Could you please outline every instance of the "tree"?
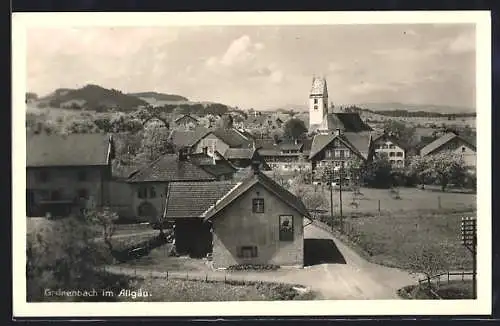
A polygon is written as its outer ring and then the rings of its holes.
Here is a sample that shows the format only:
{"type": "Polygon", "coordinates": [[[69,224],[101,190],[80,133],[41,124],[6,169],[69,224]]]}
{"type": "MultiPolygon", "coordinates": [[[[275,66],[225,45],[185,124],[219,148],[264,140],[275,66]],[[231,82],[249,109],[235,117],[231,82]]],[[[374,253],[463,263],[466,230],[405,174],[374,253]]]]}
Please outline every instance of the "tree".
{"type": "Polygon", "coordinates": [[[284,136],[289,139],[295,140],[299,140],[300,139],[305,135],[308,130],[305,125],[304,121],[301,120],[296,118],[292,118],[287,121],[284,126],[284,136]]]}
{"type": "Polygon", "coordinates": [[[224,114],[219,121],[219,128],[224,129],[229,129],[233,128],[233,124],[234,122],[232,116],[229,114],[224,114]]]}
{"type": "Polygon", "coordinates": [[[449,152],[442,152],[435,155],[428,156],[427,159],[429,169],[428,173],[441,187],[441,191],[445,191],[446,187],[451,183],[459,184],[463,184],[465,179],[467,170],[463,158],[459,155],[449,152]]]}
{"type": "Polygon", "coordinates": [[[389,188],[392,184],[392,166],[388,159],[387,160],[387,155],[379,155],[369,164],[364,175],[364,179],[368,186],[376,188],[389,188]]]}
{"type": "MultiPolygon", "coordinates": [[[[109,256],[103,252],[100,243],[93,240],[95,233],[90,223],[75,216],[71,216],[61,220],[47,221],[48,225],[27,234],[27,260],[26,265],[27,301],[80,300],[88,300],[88,298],[80,297],[49,297],[44,294],[45,289],[65,289],[86,290],[111,287],[115,284],[107,284],[108,280],[96,271],[96,267],[107,260],[109,256]]],[[[93,298],[99,300],[104,298],[93,298]]]]}
{"type": "Polygon", "coordinates": [[[424,157],[418,156],[414,156],[410,161],[408,167],[409,172],[408,173],[411,178],[415,178],[419,183],[421,185],[421,189],[424,189],[426,183],[429,182],[431,175],[430,164],[428,159],[424,157]]]}
{"type": "Polygon", "coordinates": [[[113,254],[113,245],[111,241],[116,229],[116,225],[115,223],[118,218],[118,214],[112,211],[109,208],[105,207],[98,210],[87,210],[84,214],[84,218],[92,225],[96,228],[102,230],[102,237],[104,242],[108,248],[110,253],[113,254]]]}
{"type": "Polygon", "coordinates": [[[408,127],[405,123],[398,121],[390,120],[385,122],[383,126],[384,132],[389,135],[393,136],[398,139],[405,144],[413,144],[415,140],[415,127],[408,127]]]}
{"type": "Polygon", "coordinates": [[[165,127],[159,124],[151,123],[146,126],[144,132],[141,144],[140,153],[145,157],[146,161],[152,161],[158,158],[163,154],[173,151],[173,146],[169,139],[169,130],[165,127]]]}
{"type": "Polygon", "coordinates": [[[424,241],[425,244],[416,248],[413,252],[408,255],[409,259],[408,259],[406,268],[412,273],[417,274],[424,274],[427,281],[427,289],[432,289],[432,285],[431,280],[433,276],[448,270],[448,264],[446,258],[446,254],[443,249],[435,245],[431,245],[432,241],[424,241]]]}

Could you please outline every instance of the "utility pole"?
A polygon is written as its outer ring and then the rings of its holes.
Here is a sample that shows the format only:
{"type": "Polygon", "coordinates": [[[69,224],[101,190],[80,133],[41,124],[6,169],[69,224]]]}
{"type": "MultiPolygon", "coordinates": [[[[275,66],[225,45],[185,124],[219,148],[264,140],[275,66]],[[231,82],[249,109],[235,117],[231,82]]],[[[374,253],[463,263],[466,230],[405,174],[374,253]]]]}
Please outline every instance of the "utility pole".
{"type": "Polygon", "coordinates": [[[468,216],[469,217],[462,217],[461,224],[461,228],[462,242],[465,247],[470,251],[472,255],[473,265],[473,298],[476,299],[477,297],[477,287],[476,283],[477,267],[477,249],[476,251],[477,243],[477,225],[476,218],[468,216]]]}
{"type": "Polygon", "coordinates": [[[342,208],[342,192],[343,174],[344,163],[342,160],[340,169],[339,188],[339,209],[341,225],[341,230],[343,233],[344,227],[343,215],[342,208]]]}
{"type": "Polygon", "coordinates": [[[331,214],[332,228],[332,232],[334,229],[334,220],[333,203],[333,189],[332,182],[330,182],[330,208],[331,214]]]}

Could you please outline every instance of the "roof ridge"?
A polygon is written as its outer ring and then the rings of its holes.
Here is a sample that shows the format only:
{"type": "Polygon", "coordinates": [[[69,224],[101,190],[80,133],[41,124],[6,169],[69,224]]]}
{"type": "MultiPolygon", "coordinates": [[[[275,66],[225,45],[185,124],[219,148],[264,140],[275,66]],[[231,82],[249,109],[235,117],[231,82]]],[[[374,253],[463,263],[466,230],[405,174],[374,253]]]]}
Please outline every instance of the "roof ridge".
{"type": "Polygon", "coordinates": [[[205,217],[211,209],[214,209],[217,205],[219,203],[240,186],[242,185],[244,181],[239,181],[241,182],[237,182],[234,187],[233,187],[225,194],[220,198],[212,205],[205,210],[200,216],[201,217],[205,217]]]}

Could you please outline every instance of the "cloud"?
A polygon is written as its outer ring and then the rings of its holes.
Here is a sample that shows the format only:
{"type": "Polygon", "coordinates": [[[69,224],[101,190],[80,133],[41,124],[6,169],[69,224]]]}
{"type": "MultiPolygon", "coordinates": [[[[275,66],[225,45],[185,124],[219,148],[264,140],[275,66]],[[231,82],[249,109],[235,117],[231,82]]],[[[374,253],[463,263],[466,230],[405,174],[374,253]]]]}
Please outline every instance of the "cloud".
{"type": "Polygon", "coordinates": [[[284,75],[282,71],[278,70],[275,71],[274,70],[270,76],[270,79],[272,83],[278,84],[282,82],[284,77],[284,75]]]}
{"type": "Polygon", "coordinates": [[[463,33],[458,36],[450,41],[448,45],[448,48],[449,52],[458,54],[463,53],[475,51],[476,46],[475,33],[473,32],[466,32],[468,33],[463,33]]]}

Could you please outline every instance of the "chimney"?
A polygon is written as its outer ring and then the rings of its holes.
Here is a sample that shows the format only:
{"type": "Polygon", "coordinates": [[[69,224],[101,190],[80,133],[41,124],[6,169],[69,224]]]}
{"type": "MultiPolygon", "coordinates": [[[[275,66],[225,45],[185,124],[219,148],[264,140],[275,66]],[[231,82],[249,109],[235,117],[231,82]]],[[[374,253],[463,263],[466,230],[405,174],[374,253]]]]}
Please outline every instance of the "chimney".
{"type": "Polygon", "coordinates": [[[252,160],[252,161],[251,165],[253,174],[256,175],[260,173],[260,161],[256,160],[252,160]]]}
{"type": "Polygon", "coordinates": [[[336,136],[340,136],[341,134],[341,130],[342,129],[338,128],[335,130],[335,134],[336,136]]]}

